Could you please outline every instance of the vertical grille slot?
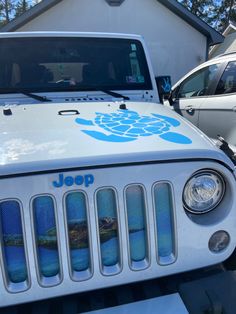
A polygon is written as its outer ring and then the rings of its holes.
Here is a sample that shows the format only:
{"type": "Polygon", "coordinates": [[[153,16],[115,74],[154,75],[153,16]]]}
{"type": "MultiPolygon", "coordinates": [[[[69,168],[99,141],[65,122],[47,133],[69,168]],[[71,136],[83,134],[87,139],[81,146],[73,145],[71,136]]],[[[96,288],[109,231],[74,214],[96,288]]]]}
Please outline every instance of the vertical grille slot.
{"type": "Polygon", "coordinates": [[[146,207],[144,190],[141,185],[131,185],[126,188],[125,193],[126,205],[128,226],[129,244],[129,254],[130,258],[131,268],[136,269],[142,269],[147,267],[148,263],[148,247],[146,215],[146,207]]]}
{"type": "Polygon", "coordinates": [[[35,244],[37,256],[37,262],[39,277],[41,284],[46,286],[58,284],[60,281],[60,265],[58,247],[57,231],[55,214],[54,203],[52,197],[46,195],[44,196],[39,196],[33,199],[33,212],[34,230],[35,244]]]}
{"type": "Polygon", "coordinates": [[[157,248],[158,254],[157,258],[159,264],[164,265],[170,264],[174,262],[175,258],[175,247],[174,224],[173,207],[172,194],[172,190],[170,184],[165,182],[161,182],[154,185],[154,191],[155,218],[157,235],[157,248]]]}
{"type": "Polygon", "coordinates": [[[90,255],[89,234],[88,222],[87,213],[87,204],[85,195],[81,192],[72,192],[68,194],[67,193],[65,201],[66,205],[67,228],[69,243],[69,251],[71,266],[71,274],[73,279],[78,280],[85,280],[91,276],[91,259],[90,255]]]}
{"type": "Polygon", "coordinates": [[[0,203],[0,214],[1,240],[2,251],[4,263],[5,278],[10,291],[15,292],[26,290],[28,286],[28,279],[27,264],[26,260],[24,238],[23,231],[21,214],[21,210],[19,202],[15,200],[8,200],[0,203]]]}
{"type": "Polygon", "coordinates": [[[100,246],[100,261],[102,268],[103,273],[107,275],[112,275],[120,271],[120,254],[119,235],[118,228],[117,205],[117,201],[115,191],[111,188],[105,188],[99,190],[96,194],[97,215],[98,221],[99,238],[100,246]]]}

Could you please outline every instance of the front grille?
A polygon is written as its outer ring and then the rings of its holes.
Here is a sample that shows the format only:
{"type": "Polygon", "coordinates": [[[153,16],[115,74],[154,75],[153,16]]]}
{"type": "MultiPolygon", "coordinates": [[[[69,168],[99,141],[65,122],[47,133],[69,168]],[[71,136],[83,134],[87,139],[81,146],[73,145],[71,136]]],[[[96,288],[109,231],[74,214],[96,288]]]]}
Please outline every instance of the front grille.
{"type": "MultiPolygon", "coordinates": [[[[92,230],[90,225],[91,213],[88,200],[89,196],[83,191],[78,190],[69,192],[61,196],[60,202],[64,204],[65,228],[67,235],[67,258],[71,280],[76,281],[83,281],[93,277],[98,272],[105,276],[112,276],[122,272],[124,262],[123,247],[127,247],[130,270],[141,270],[149,267],[151,250],[156,250],[156,262],[161,265],[173,263],[175,256],[175,239],[172,194],[171,184],[163,182],[154,184],[152,191],[147,191],[142,184],[129,184],[124,190],[119,191],[113,187],[98,188],[94,195],[96,230],[92,230]],[[154,223],[148,223],[147,193],[152,194],[154,210],[154,223]],[[93,242],[96,237],[99,263],[97,269],[94,262],[97,254],[92,252],[93,242]],[[155,230],[156,247],[152,249],[149,241],[150,235],[155,230]],[[121,217],[119,201],[122,197],[125,215],[121,217]],[[127,231],[122,235],[121,225],[127,231]],[[127,238],[127,244],[122,243],[123,238],[127,238]]],[[[62,264],[64,259],[61,254],[60,239],[62,235],[58,221],[57,202],[53,195],[38,195],[31,198],[30,207],[34,248],[34,260],[39,284],[44,287],[57,285],[63,282],[62,264]]],[[[30,270],[25,256],[33,256],[27,250],[27,240],[29,236],[23,232],[24,220],[24,209],[19,201],[10,199],[0,202],[1,222],[2,253],[4,262],[4,276],[7,289],[12,292],[20,292],[30,287],[30,270]]]]}
{"type": "Polygon", "coordinates": [[[25,247],[24,243],[22,225],[21,208],[20,203],[15,200],[8,200],[0,203],[1,239],[2,239],[1,244],[3,257],[5,277],[8,286],[15,285],[19,290],[23,289],[27,286],[28,278],[28,273],[26,260],[25,253],[25,247]]]}
{"type": "Polygon", "coordinates": [[[69,294],[86,292],[114,286],[118,286],[165,276],[207,266],[221,262],[228,258],[235,248],[235,218],[234,214],[235,202],[233,191],[235,182],[233,177],[226,168],[214,162],[178,162],[178,167],[173,163],[167,163],[100,168],[87,170],[77,170],[60,173],[55,172],[4,178],[0,179],[0,307],[69,294]],[[187,215],[183,207],[182,194],[186,182],[193,173],[204,168],[213,169],[223,174],[227,183],[226,196],[217,209],[205,215],[194,217],[187,215]],[[227,249],[218,254],[213,254],[209,251],[208,244],[210,237],[218,230],[224,230],[230,235],[231,241],[227,249]]]}

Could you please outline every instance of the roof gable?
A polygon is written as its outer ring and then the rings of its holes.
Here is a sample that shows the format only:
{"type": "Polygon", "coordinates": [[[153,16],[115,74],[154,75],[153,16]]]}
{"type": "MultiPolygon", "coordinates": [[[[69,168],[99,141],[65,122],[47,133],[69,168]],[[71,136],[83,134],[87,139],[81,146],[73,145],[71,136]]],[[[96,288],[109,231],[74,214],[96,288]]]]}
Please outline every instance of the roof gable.
{"type": "Polygon", "coordinates": [[[223,35],[226,36],[232,33],[235,33],[236,31],[236,25],[232,22],[230,22],[227,28],[224,30],[223,35]]]}
{"type": "MultiPolygon", "coordinates": [[[[199,18],[193,14],[182,5],[175,0],[156,0],[159,2],[181,18],[208,38],[209,45],[211,45],[223,42],[224,38],[223,36],[199,18]]],[[[52,7],[56,5],[63,0],[43,0],[39,3],[20,16],[10,22],[1,28],[0,29],[1,32],[15,31],[52,7]]],[[[124,0],[120,1],[109,0],[109,1],[106,0],[107,3],[111,5],[121,5],[124,0]]]]}

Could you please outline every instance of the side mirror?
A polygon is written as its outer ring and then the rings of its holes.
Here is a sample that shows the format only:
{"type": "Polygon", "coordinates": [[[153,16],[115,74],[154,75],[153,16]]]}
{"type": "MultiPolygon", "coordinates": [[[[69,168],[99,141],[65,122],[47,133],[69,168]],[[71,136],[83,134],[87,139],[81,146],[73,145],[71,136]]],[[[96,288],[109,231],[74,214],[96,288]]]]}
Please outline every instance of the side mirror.
{"type": "Polygon", "coordinates": [[[161,103],[163,103],[163,99],[169,99],[169,97],[171,93],[171,77],[169,76],[157,76],[159,77],[155,77],[157,88],[158,90],[161,103]]]}

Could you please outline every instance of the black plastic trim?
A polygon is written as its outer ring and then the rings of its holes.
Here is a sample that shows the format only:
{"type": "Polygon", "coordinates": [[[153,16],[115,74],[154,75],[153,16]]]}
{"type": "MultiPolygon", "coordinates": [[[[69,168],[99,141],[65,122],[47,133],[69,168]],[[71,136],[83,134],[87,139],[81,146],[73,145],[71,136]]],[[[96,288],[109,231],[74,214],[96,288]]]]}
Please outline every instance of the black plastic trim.
{"type": "Polygon", "coordinates": [[[61,168],[49,170],[34,171],[30,172],[13,174],[4,175],[0,175],[0,179],[4,179],[18,177],[22,177],[36,175],[48,174],[51,173],[66,172],[86,170],[99,169],[109,168],[126,167],[141,165],[162,164],[170,163],[191,162],[207,161],[220,163],[222,165],[228,169],[232,174],[234,170],[229,166],[222,161],[216,159],[206,158],[189,158],[187,159],[175,159],[166,161],[166,160],[159,161],[155,160],[151,161],[136,162],[122,163],[111,164],[107,165],[108,164],[102,165],[90,166],[65,168],[61,168]]]}

